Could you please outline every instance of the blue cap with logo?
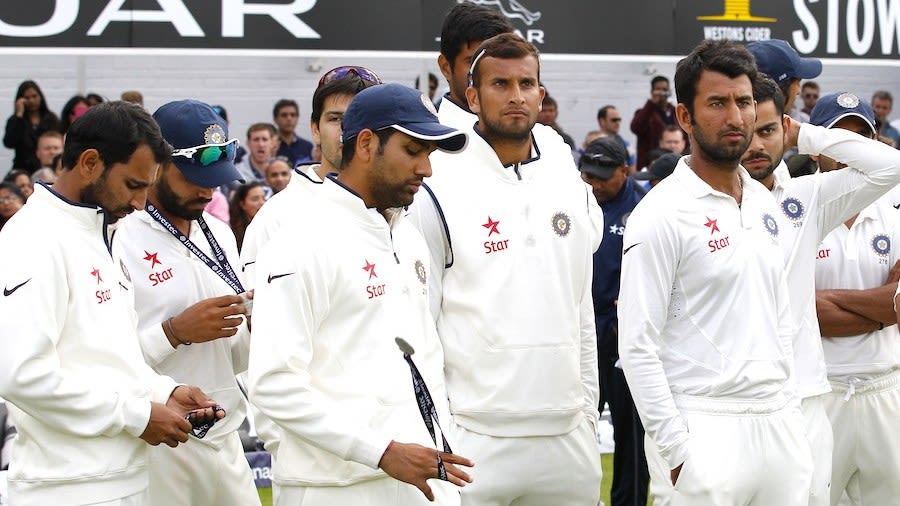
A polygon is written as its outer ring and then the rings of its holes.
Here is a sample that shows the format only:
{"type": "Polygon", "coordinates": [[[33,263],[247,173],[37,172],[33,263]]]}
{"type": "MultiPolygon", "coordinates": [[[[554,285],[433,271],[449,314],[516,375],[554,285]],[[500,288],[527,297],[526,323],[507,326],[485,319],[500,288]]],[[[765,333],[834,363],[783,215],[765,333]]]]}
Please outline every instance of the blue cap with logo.
{"type": "Polygon", "coordinates": [[[874,112],[869,103],[850,92],[839,92],[820,97],[810,114],[810,123],[816,125],[829,128],[842,119],[849,116],[856,116],[860,118],[870,127],[872,132],[876,132],[874,112]]]}
{"type": "Polygon", "coordinates": [[[451,153],[463,150],[467,143],[468,137],[465,133],[439,123],[436,110],[429,99],[418,90],[396,83],[390,83],[371,86],[355,95],[343,116],[341,142],[346,142],[354,138],[364,129],[375,131],[387,128],[393,128],[419,140],[436,141],[438,149],[451,153]]]}
{"type": "Polygon", "coordinates": [[[219,114],[209,105],[196,100],[180,100],[167,103],[159,108],[153,115],[165,139],[173,147],[172,160],[187,180],[198,186],[206,188],[214,188],[233,181],[244,182],[243,177],[234,164],[237,139],[228,139],[228,126],[219,114]]]}
{"type": "Polygon", "coordinates": [[[758,70],[766,74],[780,84],[795,78],[804,79],[811,79],[820,75],[822,71],[822,62],[814,58],[801,58],[795,49],[790,46],[786,41],[777,39],[755,41],[748,44],[747,48],[755,57],[758,70]]]}

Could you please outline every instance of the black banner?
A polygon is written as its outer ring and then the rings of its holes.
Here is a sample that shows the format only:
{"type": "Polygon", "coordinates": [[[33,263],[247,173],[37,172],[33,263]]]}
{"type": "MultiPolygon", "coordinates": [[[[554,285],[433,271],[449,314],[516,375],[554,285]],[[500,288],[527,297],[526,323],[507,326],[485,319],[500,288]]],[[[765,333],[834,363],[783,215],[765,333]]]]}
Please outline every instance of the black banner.
{"type": "Polygon", "coordinates": [[[896,59],[900,54],[900,0],[671,0],[566,0],[383,0],[363,2],[358,0],[30,0],[0,2],[0,43],[1,47],[120,48],[189,48],[226,49],[436,51],[444,14],[459,1],[468,1],[497,9],[511,20],[521,35],[537,45],[543,53],[616,55],[683,55],[704,37],[745,41],[775,38],[787,39],[800,53],[821,57],[896,59]]]}

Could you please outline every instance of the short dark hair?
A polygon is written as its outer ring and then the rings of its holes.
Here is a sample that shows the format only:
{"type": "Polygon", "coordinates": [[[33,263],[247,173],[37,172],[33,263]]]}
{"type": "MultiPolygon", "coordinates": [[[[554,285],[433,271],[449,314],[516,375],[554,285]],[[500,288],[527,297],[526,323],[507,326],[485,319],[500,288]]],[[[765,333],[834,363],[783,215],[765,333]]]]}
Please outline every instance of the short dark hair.
{"type": "Polygon", "coordinates": [[[668,132],[677,132],[681,133],[683,139],[685,135],[685,133],[681,128],[680,126],[676,124],[671,124],[673,125],[666,125],[663,130],[663,133],[668,132]]]}
{"type": "Polygon", "coordinates": [[[30,175],[26,170],[20,169],[12,169],[7,173],[3,179],[3,181],[8,182],[15,182],[15,179],[22,175],[27,176],[30,180],[30,175]]]}
{"type": "Polygon", "coordinates": [[[0,189],[5,189],[21,200],[22,203],[26,202],[27,198],[18,186],[9,180],[5,180],[2,182],[0,182],[0,189]]]}
{"type": "Polygon", "coordinates": [[[758,104],[772,100],[779,115],[784,114],[785,101],[783,93],[777,83],[771,77],[761,72],[757,74],[753,84],[753,91],[754,99],[758,104]]]}
{"type": "MultiPolygon", "coordinates": [[[[356,144],[358,136],[354,136],[352,139],[348,139],[342,146],[341,170],[347,167],[355,156],[356,144]]],[[[396,129],[388,127],[380,130],[377,130],[373,132],[379,140],[378,154],[383,154],[385,145],[391,137],[393,135],[398,132],[396,129]]]]}
{"type": "Polygon", "coordinates": [[[102,103],[90,108],[78,121],[74,122],[67,132],[62,157],[63,170],[72,170],[82,153],[88,149],[96,149],[107,168],[114,164],[127,162],[140,146],[145,145],[149,147],[157,163],[164,163],[170,159],[172,148],[163,137],[157,124],[150,114],[139,105],[121,101],[111,101],[102,103]]]}
{"type": "Polygon", "coordinates": [[[299,114],[299,107],[296,101],[291,99],[279,99],[275,104],[273,108],[273,118],[277,116],[279,111],[283,108],[288,106],[293,107],[299,114]]]}
{"type": "Polygon", "coordinates": [[[354,72],[350,72],[342,78],[332,81],[317,88],[313,94],[312,101],[311,121],[317,124],[319,123],[326,99],[334,95],[347,95],[354,96],[363,90],[376,84],[368,80],[364,79],[354,72]]]}
{"type": "Polygon", "coordinates": [[[609,110],[614,109],[618,109],[613,105],[605,105],[598,110],[597,117],[598,120],[602,119],[606,119],[607,114],[609,110]]]}
{"type": "Polygon", "coordinates": [[[497,10],[468,2],[463,2],[456,5],[450,10],[444,20],[441,31],[440,53],[452,64],[459,54],[462,46],[474,42],[486,40],[499,34],[513,32],[514,28],[510,21],[497,10]]]}
{"type": "Polygon", "coordinates": [[[540,60],[539,53],[535,46],[516,34],[510,33],[503,33],[483,41],[474,54],[473,66],[471,70],[471,82],[476,88],[479,82],[478,71],[481,61],[486,57],[491,57],[503,59],[520,59],[529,56],[533,56],[536,60],[538,64],[538,82],[540,79],[540,60]]]}
{"type": "Polygon", "coordinates": [[[820,89],[820,87],[818,83],[810,80],[811,81],[806,81],[802,84],[801,89],[810,88],[820,89]]]}
{"type": "Polygon", "coordinates": [[[666,77],[661,75],[656,75],[658,76],[653,77],[650,84],[651,84],[651,90],[653,90],[655,86],[658,82],[664,82],[668,85],[670,80],[666,77]]]}
{"type": "Polygon", "coordinates": [[[278,135],[278,133],[276,128],[273,124],[264,122],[259,122],[253,124],[248,127],[247,134],[247,138],[249,139],[252,133],[256,131],[267,130],[273,138],[278,135]]]}
{"type": "Polygon", "coordinates": [[[883,90],[878,90],[873,93],[872,98],[873,104],[876,99],[886,100],[893,104],[893,99],[892,95],[889,91],[883,90]]]}
{"type": "Polygon", "coordinates": [[[544,98],[542,100],[542,106],[550,106],[557,107],[558,105],[557,101],[551,96],[549,94],[545,94],[544,98]]]}
{"type": "Polygon", "coordinates": [[[675,75],[675,81],[676,95],[678,102],[684,104],[689,113],[693,116],[694,110],[694,100],[696,96],[696,86],[703,72],[708,71],[721,73],[733,79],[745,74],[749,79],[751,84],[755,81],[758,72],[756,66],[754,57],[746,47],[731,41],[719,41],[705,40],[694,48],[690,54],[677,63],[675,75]]]}
{"type": "MultiPolygon", "coordinates": [[[[428,74],[429,85],[433,85],[437,86],[438,84],[438,80],[436,75],[430,72],[428,74]]],[[[418,89],[420,85],[420,78],[421,77],[417,76],[414,83],[414,87],[418,89]]]]}

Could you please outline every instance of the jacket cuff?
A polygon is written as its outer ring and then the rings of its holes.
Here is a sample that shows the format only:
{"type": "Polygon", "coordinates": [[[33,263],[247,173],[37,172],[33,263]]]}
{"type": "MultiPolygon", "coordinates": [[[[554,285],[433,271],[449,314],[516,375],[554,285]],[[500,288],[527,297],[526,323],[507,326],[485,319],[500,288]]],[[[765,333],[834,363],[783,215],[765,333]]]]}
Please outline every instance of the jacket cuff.
{"type": "Polygon", "coordinates": [[[151,404],[149,400],[145,398],[130,398],[125,400],[123,407],[124,430],[136,437],[140,437],[146,429],[149,423],[151,411],[151,404]]]}
{"type": "Polygon", "coordinates": [[[356,439],[355,443],[350,449],[348,453],[349,460],[355,461],[377,470],[382,457],[393,439],[371,431],[368,431],[356,439]]]}
{"type": "Polygon", "coordinates": [[[141,334],[141,346],[143,354],[149,365],[154,367],[175,353],[176,349],[172,347],[162,328],[161,323],[153,326],[141,334]]]}

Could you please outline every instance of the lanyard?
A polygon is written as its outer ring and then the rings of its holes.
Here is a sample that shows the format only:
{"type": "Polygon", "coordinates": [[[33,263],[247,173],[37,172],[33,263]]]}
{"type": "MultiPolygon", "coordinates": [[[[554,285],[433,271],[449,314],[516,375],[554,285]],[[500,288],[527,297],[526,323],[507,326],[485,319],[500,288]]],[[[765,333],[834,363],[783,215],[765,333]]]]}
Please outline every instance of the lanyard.
{"type": "MultiPolygon", "coordinates": [[[[444,452],[449,453],[453,453],[451,448],[443,433],[444,431],[440,428],[438,415],[431,395],[423,378],[412,360],[411,355],[414,351],[411,345],[403,339],[398,337],[395,340],[403,353],[404,358],[410,367],[416,400],[421,415],[433,441],[437,446],[435,424],[441,432],[441,436],[444,452]]],[[[441,464],[439,467],[439,479],[446,480],[446,472],[441,464]]]]}
{"type": "Polygon", "coordinates": [[[171,234],[182,243],[191,252],[224,281],[238,294],[245,292],[243,287],[226,257],[223,250],[214,237],[203,217],[197,219],[200,228],[207,240],[218,263],[211,259],[160,213],[158,209],[152,204],[147,201],[146,208],[147,212],[171,234]]]}

